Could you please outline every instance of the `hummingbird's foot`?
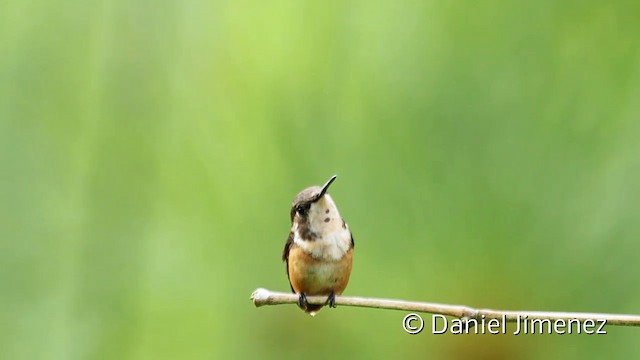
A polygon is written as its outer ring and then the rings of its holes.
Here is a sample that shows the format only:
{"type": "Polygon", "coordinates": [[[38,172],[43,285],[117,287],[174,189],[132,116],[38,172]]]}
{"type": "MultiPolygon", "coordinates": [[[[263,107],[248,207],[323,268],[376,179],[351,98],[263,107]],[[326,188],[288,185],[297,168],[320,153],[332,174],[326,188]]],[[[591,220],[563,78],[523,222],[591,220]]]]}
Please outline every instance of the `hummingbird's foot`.
{"type": "Polygon", "coordinates": [[[303,293],[300,293],[299,296],[297,304],[301,309],[305,309],[307,307],[308,303],[306,297],[307,296],[303,293]]]}
{"type": "Polygon", "coordinates": [[[335,297],[336,296],[334,292],[331,292],[331,293],[327,299],[325,305],[328,305],[332,308],[336,308],[335,297]]]}

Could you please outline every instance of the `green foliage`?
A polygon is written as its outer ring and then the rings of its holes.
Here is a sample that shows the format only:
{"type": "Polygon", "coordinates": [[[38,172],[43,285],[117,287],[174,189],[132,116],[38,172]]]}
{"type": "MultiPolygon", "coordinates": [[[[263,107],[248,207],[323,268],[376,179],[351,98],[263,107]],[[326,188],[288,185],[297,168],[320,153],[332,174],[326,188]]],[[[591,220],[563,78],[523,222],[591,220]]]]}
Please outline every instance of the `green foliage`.
{"type": "Polygon", "coordinates": [[[246,1],[93,2],[71,1],[30,2],[7,0],[0,7],[0,359],[155,359],[272,358],[334,359],[356,354],[362,358],[564,358],[638,357],[637,328],[609,328],[609,335],[452,336],[408,335],[401,330],[402,312],[347,308],[326,309],[313,319],[291,305],[254,309],[248,298],[253,288],[289,289],[280,255],[289,229],[289,203],[300,189],[340,175],[330,190],[356,237],[354,272],[345,294],[442,302],[507,309],[640,313],[640,241],[640,61],[638,3],[629,1],[348,2],[246,1]]]}

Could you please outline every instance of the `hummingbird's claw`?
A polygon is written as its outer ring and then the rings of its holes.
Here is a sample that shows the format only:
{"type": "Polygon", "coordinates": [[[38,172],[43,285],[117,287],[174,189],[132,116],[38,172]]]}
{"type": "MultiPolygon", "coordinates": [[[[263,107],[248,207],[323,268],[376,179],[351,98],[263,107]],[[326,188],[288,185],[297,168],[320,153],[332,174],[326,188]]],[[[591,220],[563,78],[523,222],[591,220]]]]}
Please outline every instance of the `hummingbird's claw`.
{"type": "Polygon", "coordinates": [[[328,297],[326,302],[325,305],[327,305],[327,304],[332,308],[336,308],[335,297],[336,296],[334,292],[332,292],[328,297]]]}
{"type": "Polygon", "coordinates": [[[300,293],[297,304],[301,309],[305,309],[307,306],[308,305],[306,297],[304,293],[300,293]]]}

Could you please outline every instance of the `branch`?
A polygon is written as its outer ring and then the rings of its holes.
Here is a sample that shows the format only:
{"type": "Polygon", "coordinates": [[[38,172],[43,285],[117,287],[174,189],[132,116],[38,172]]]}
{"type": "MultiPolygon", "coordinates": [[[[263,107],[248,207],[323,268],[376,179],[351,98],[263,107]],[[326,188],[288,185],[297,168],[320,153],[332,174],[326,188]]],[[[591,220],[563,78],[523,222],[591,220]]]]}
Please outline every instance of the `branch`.
{"type": "MultiPolygon", "coordinates": [[[[509,311],[485,309],[475,309],[467,306],[385,299],[373,298],[336,296],[335,301],[336,305],[350,306],[408,311],[447,315],[459,318],[466,318],[480,320],[501,319],[505,318],[507,322],[516,322],[524,318],[530,320],[539,319],[543,320],[547,319],[552,321],[559,320],[577,320],[581,321],[590,320],[607,320],[607,325],[632,326],[640,326],[640,315],[605,314],[597,313],[555,312],[531,311],[509,311]]],[[[255,306],[287,304],[296,304],[298,300],[297,294],[270,291],[263,288],[258,288],[252,293],[251,298],[255,306]]],[[[326,303],[327,296],[307,296],[307,303],[321,305],[326,303]]]]}

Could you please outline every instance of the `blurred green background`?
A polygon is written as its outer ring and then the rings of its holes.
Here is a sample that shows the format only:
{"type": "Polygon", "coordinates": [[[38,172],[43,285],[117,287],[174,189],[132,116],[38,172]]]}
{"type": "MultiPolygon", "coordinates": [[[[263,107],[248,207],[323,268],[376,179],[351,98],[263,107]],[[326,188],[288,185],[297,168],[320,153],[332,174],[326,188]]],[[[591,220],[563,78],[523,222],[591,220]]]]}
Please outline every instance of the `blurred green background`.
{"type": "Polygon", "coordinates": [[[639,356],[638,329],[607,327],[609,335],[437,336],[427,331],[412,337],[401,329],[404,312],[340,307],[309,317],[291,305],[254,308],[248,296],[257,287],[289,291],[280,255],[289,229],[289,204],[298,190],[339,175],[331,191],[356,238],[354,269],[346,295],[410,299],[506,309],[640,313],[640,44],[639,2],[626,1],[443,1],[271,1],[5,1],[0,4],[0,359],[217,359],[226,358],[305,359],[366,358],[535,359],[630,358],[639,356]]]}

